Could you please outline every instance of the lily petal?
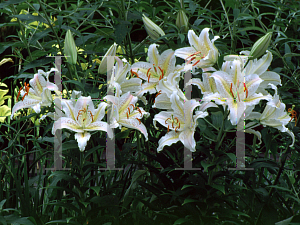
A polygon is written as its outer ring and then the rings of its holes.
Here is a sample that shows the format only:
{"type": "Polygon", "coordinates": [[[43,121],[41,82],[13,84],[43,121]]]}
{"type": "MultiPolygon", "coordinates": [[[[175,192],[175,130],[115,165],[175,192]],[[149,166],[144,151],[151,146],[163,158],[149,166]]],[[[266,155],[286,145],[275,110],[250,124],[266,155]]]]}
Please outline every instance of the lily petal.
{"type": "Polygon", "coordinates": [[[194,137],[194,130],[185,130],[181,132],[179,136],[180,141],[182,142],[184,146],[190,150],[191,152],[195,152],[196,143],[194,137]]]}
{"type": "Polygon", "coordinates": [[[158,45],[156,44],[151,44],[149,47],[148,51],[148,55],[150,63],[153,64],[157,65],[158,67],[160,59],[159,53],[157,49],[158,45]]]}
{"type": "Polygon", "coordinates": [[[177,133],[173,130],[169,132],[158,141],[159,147],[158,145],[157,152],[161,152],[159,151],[163,150],[164,146],[169,146],[173,144],[178,142],[180,140],[179,137],[179,133],[177,133]]]}
{"type": "Polygon", "coordinates": [[[72,119],[67,117],[62,117],[55,121],[52,128],[52,133],[54,136],[57,129],[61,129],[65,128],[71,130],[75,132],[82,133],[83,131],[78,123],[72,119]]]}
{"type": "Polygon", "coordinates": [[[88,141],[89,141],[90,137],[91,137],[90,133],[86,132],[82,133],[75,133],[75,139],[77,140],[78,144],[78,146],[81,152],[83,152],[84,151],[88,141]]]}
{"type": "MultiPolygon", "coordinates": [[[[16,103],[13,108],[12,110],[11,117],[12,120],[14,113],[20,109],[24,108],[28,108],[33,107],[39,104],[41,100],[26,98],[28,96],[25,96],[24,100],[16,103]]],[[[39,113],[40,111],[38,107],[35,107],[34,109],[36,113],[39,113]]]]}
{"type": "Polygon", "coordinates": [[[147,130],[144,124],[143,123],[139,123],[139,121],[135,119],[126,119],[124,118],[120,120],[119,123],[124,126],[130,128],[136,129],[140,131],[145,137],[146,141],[148,141],[148,135],[147,130]]]}
{"type": "Polygon", "coordinates": [[[92,131],[99,130],[107,132],[109,138],[112,138],[113,137],[113,133],[112,130],[106,122],[99,121],[95,121],[97,122],[94,122],[90,124],[85,128],[82,130],[87,131],[92,131]]]}

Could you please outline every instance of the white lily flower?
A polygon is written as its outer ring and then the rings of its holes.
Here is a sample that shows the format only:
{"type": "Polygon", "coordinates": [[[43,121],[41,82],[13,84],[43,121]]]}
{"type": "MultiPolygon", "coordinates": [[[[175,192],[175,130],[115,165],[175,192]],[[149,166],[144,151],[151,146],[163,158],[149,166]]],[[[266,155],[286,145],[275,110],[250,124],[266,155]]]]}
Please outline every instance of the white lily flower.
{"type": "MultiPolygon", "coordinates": [[[[76,102],[79,97],[81,97],[82,92],[80,91],[72,90],[71,101],[73,105],[74,108],[76,103],[76,102]]],[[[44,115],[38,120],[40,121],[44,120],[46,117],[50,117],[52,120],[56,120],[54,119],[59,117],[55,110],[55,112],[49,112],[45,115],[44,115]]],[[[66,116],[65,113],[61,112],[60,112],[61,115],[59,116],[64,116],[62,117],[66,116]]],[[[60,101],[59,98],[55,98],[57,99],[54,99],[54,104],[55,102],[56,101],[60,101]]],[[[58,105],[60,104],[58,103],[57,103],[58,105]]]]}
{"type": "Polygon", "coordinates": [[[109,88],[114,87],[116,88],[116,96],[118,97],[123,93],[130,91],[132,94],[141,90],[141,85],[142,81],[138,78],[134,78],[126,79],[126,76],[130,70],[130,64],[127,62],[123,62],[123,60],[120,60],[119,57],[115,57],[116,61],[116,63],[114,69],[112,73],[112,77],[109,86],[109,88]]]}
{"type": "Polygon", "coordinates": [[[188,81],[188,83],[186,83],[186,86],[191,85],[196,85],[201,91],[204,95],[204,96],[210,93],[214,93],[217,92],[216,84],[214,79],[210,79],[212,78],[211,76],[216,70],[216,69],[212,67],[207,67],[209,68],[204,68],[202,69],[203,73],[202,74],[202,81],[198,78],[193,78],[188,81]]]}
{"type": "Polygon", "coordinates": [[[101,121],[105,115],[105,109],[107,104],[103,102],[99,104],[97,109],[94,108],[94,105],[90,96],[86,97],[80,96],[74,106],[73,100],[62,100],[62,107],[64,112],[66,116],[60,118],[54,122],[52,130],[52,134],[55,135],[56,130],[59,129],[65,128],[70,130],[76,132],[75,139],[77,140],[80,151],[84,151],[88,141],[91,136],[89,132],[99,130],[107,132],[109,137],[112,138],[113,134],[111,129],[106,122],[101,121]]]}
{"type": "Polygon", "coordinates": [[[146,81],[142,86],[142,90],[136,94],[140,96],[148,92],[152,94],[157,92],[155,88],[158,83],[162,78],[167,77],[174,73],[177,73],[183,70],[183,66],[175,66],[176,60],[173,49],[169,49],[165,51],[160,55],[157,49],[157,44],[151,44],[148,50],[148,54],[149,62],[138,62],[133,64],[131,68],[132,72],[136,74],[140,78],[146,81]]]}
{"type": "Polygon", "coordinates": [[[258,104],[260,100],[271,100],[273,96],[269,95],[265,96],[261,93],[255,93],[258,87],[262,80],[258,75],[252,74],[245,76],[244,75],[241,70],[240,61],[236,60],[230,62],[230,65],[225,70],[223,67],[223,71],[216,71],[211,75],[215,80],[218,93],[209,94],[202,99],[207,101],[214,100],[216,103],[224,106],[228,105],[230,112],[229,116],[232,124],[235,125],[237,124],[246,108],[249,106],[258,104]]]}
{"type": "Polygon", "coordinates": [[[160,80],[156,88],[158,91],[157,95],[156,95],[154,103],[156,103],[151,107],[155,108],[166,109],[172,109],[171,104],[170,98],[174,91],[177,91],[177,94],[180,98],[180,100],[184,101],[188,100],[185,95],[181,90],[179,87],[180,73],[173,73],[168,76],[169,77],[164,77],[164,78],[160,80]]]}
{"type": "Polygon", "coordinates": [[[195,99],[184,101],[186,102],[181,101],[176,91],[171,95],[171,99],[172,107],[173,111],[163,111],[155,115],[153,122],[156,129],[158,129],[156,126],[156,120],[162,125],[168,128],[168,133],[159,140],[159,145],[157,151],[162,151],[165,145],[169,146],[180,141],[182,142],[184,146],[190,150],[191,152],[195,152],[196,143],[194,138],[194,134],[197,124],[197,119],[206,117],[208,114],[207,112],[203,112],[207,107],[211,107],[213,104],[206,104],[198,111],[193,116],[194,109],[200,105],[195,99]]]}
{"type": "Polygon", "coordinates": [[[188,65],[191,61],[193,67],[199,68],[203,68],[212,66],[217,62],[218,56],[218,51],[213,42],[217,39],[219,38],[219,36],[215,36],[213,40],[209,40],[209,28],[204,28],[201,32],[198,38],[193,30],[189,30],[188,35],[189,42],[191,46],[192,47],[187,47],[178,49],[175,51],[175,55],[186,60],[188,65]]]}
{"type": "Polygon", "coordinates": [[[57,69],[53,68],[48,72],[44,72],[43,70],[38,70],[38,73],[34,75],[34,78],[30,80],[28,85],[25,82],[25,86],[22,90],[21,88],[17,97],[17,99],[21,93],[22,99],[22,101],[17,102],[14,106],[12,110],[11,119],[13,118],[14,113],[20,109],[25,108],[33,108],[36,113],[39,113],[40,111],[41,106],[51,106],[53,99],[52,94],[51,96],[51,91],[55,91],[58,95],[59,93],[57,85],[54,84],[49,81],[49,74],[54,71],[57,71],[57,69]],[[31,89],[29,86],[30,83],[31,89]],[[45,75],[46,79],[44,77],[45,75]]]}
{"type": "Polygon", "coordinates": [[[145,136],[146,142],[148,139],[148,134],[145,125],[139,120],[142,119],[144,115],[148,116],[150,114],[145,111],[144,111],[142,107],[136,107],[135,105],[138,99],[138,98],[130,94],[130,92],[127,92],[119,97],[108,95],[103,98],[112,103],[112,112],[110,120],[111,121],[110,125],[112,129],[113,128],[119,127],[121,130],[121,126],[124,126],[130,128],[139,130],[145,136]]]}
{"type": "MultiPolygon", "coordinates": [[[[266,89],[269,83],[270,83],[277,86],[278,85],[282,85],[281,82],[280,75],[275,72],[271,71],[267,71],[272,61],[272,53],[268,51],[265,55],[258,60],[257,59],[251,60],[250,59],[245,69],[244,67],[249,57],[250,51],[241,51],[240,54],[245,54],[243,55],[233,55],[225,56],[223,59],[227,61],[238,60],[242,63],[240,63],[242,69],[245,74],[245,75],[256,74],[263,80],[257,89],[256,93],[261,93],[265,95],[269,94],[268,93],[265,89],[266,89]]],[[[230,62],[225,62],[222,67],[222,70],[226,72],[226,69],[229,69],[230,65],[230,62]]]]}
{"type": "Polygon", "coordinates": [[[289,123],[291,119],[289,115],[285,110],[286,107],[284,103],[283,103],[279,100],[279,96],[277,94],[277,87],[274,85],[270,83],[271,88],[275,90],[275,93],[273,99],[267,103],[267,105],[262,113],[257,112],[253,112],[249,115],[249,119],[255,119],[260,121],[260,122],[264,127],[269,126],[273,127],[277,129],[282,132],[286,132],[291,136],[293,141],[290,146],[291,148],[294,144],[295,138],[293,133],[287,128],[285,126],[289,123]]]}

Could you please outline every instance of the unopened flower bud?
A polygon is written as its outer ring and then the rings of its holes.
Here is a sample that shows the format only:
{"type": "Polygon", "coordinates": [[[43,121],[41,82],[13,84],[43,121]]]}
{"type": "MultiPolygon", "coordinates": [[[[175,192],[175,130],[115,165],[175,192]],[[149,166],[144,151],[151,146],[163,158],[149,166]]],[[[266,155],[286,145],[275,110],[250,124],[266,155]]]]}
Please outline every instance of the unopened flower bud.
{"type": "MultiPolygon", "coordinates": [[[[107,56],[114,56],[116,55],[117,45],[115,42],[108,50],[102,59],[102,60],[98,69],[98,73],[103,74],[105,74],[107,71],[107,56]]],[[[114,64],[114,63],[115,62],[111,63],[114,64]]]]}
{"type": "Polygon", "coordinates": [[[70,30],[68,30],[66,34],[64,46],[65,55],[67,59],[67,62],[71,64],[75,65],[77,61],[77,51],[73,36],[72,35],[70,30]]]}
{"type": "Polygon", "coordinates": [[[249,55],[251,57],[250,60],[252,60],[258,58],[264,54],[269,46],[269,45],[271,41],[272,36],[272,32],[269,32],[266,34],[254,43],[254,44],[249,55]]]}
{"type": "Polygon", "coordinates": [[[143,14],[143,18],[142,19],[145,26],[145,28],[149,36],[154,40],[158,39],[160,37],[165,35],[164,31],[157,25],[153,22],[147,17],[143,14]]]}
{"type": "Polygon", "coordinates": [[[186,14],[183,10],[179,10],[178,15],[177,13],[176,25],[180,30],[186,33],[187,31],[188,33],[188,18],[186,14]]]}

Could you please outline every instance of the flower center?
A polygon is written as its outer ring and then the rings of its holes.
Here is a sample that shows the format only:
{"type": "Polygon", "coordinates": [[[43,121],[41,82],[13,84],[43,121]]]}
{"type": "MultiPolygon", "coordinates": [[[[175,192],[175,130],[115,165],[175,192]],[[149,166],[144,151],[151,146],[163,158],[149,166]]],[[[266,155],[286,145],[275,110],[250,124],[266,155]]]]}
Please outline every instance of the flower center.
{"type": "MultiPolygon", "coordinates": [[[[234,102],[236,103],[236,98],[233,92],[232,87],[233,87],[233,83],[231,83],[230,92],[233,98],[234,98],[234,102]]],[[[244,92],[246,92],[246,99],[248,96],[248,90],[244,82],[244,92]]],[[[238,88],[237,88],[236,87],[237,91],[236,90],[239,101],[240,103],[240,98],[238,88]]],[[[238,87],[239,87],[239,81],[238,79],[237,86],[238,87]]]]}
{"type": "Polygon", "coordinates": [[[82,119],[83,123],[86,119],[88,115],[89,112],[92,119],[92,123],[93,121],[93,115],[91,111],[86,109],[85,107],[83,110],[79,110],[77,117],[77,121],[78,121],[78,117],[80,116],[83,117],[83,121],[82,119]]]}
{"type": "Polygon", "coordinates": [[[160,80],[164,77],[164,70],[159,66],[157,66],[157,69],[154,63],[153,65],[154,71],[154,73],[152,70],[150,74],[151,67],[147,70],[147,74],[146,75],[148,78],[148,82],[149,84],[149,80],[151,75],[155,77],[159,77],[159,81],[160,80]]]}
{"type": "MultiPolygon", "coordinates": [[[[142,118],[143,116],[141,109],[133,104],[130,104],[128,108],[128,112],[126,112],[127,118],[128,120],[129,118],[129,116],[131,112],[130,111],[130,106],[132,106],[133,110],[132,108],[132,113],[135,109],[138,110],[141,115],[142,118]]],[[[141,124],[141,120],[139,118],[135,118],[138,120],[139,124],[141,124]]]]}
{"type": "Polygon", "coordinates": [[[175,132],[177,132],[177,129],[180,129],[180,123],[177,117],[174,117],[172,114],[171,118],[167,118],[165,121],[165,124],[168,124],[168,131],[169,133],[170,125],[171,123],[172,125],[172,129],[176,128],[175,129],[175,132]]]}
{"type": "Polygon", "coordinates": [[[205,58],[205,54],[202,55],[200,51],[198,51],[190,55],[185,59],[186,63],[187,64],[188,64],[195,59],[198,60],[191,66],[194,66],[199,63],[201,59],[205,58]]]}
{"type": "Polygon", "coordinates": [[[22,89],[25,89],[26,92],[23,97],[22,100],[23,101],[26,95],[28,95],[30,87],[29,89],[29,82],[27,85],[25,81],[24,85],[25,86],[20,88],[18,93],[17,98],[18,99],[20,95],[22,89]]]}

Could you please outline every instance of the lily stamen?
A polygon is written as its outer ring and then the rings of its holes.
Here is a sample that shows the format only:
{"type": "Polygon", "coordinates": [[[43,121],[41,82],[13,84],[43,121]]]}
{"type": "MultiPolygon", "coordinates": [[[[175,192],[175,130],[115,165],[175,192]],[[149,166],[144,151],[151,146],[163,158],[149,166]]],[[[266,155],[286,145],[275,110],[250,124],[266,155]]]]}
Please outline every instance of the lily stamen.
{"type": "Polygon", "coordinates": [[[171,118],[168,118],[165,120],[165,124],[167,124],[167,121],[170,119],[171,121],[171,118]]]}
{"type": "Polygon", "coordinates": [[[200,62],[200,60],[199,60],[195,62],[192,66],[194,66],[200,62]]]}
{"type": "Polygon", "coordinates": [[[167,132],[169,132],[169,126],[168,124],[168,128],[167,132]]]}
{"type": "Polygon", "coordinates": [[[157,74],[157,71],[154,63],[153,65],[154,69],[157,74]]]}
{"type": "Polygon", "coordinates": [[[248,96],[248,90],[244,82],[244,93],[246,90],[246,99],[248,96]]]}
{"type": "Polygon", "coordinates": [[[297,123],[297,116],[296,118],[297,112],[291,108],[290,109],[289,107],[288,112],[292,114],[290,115],[291,117],[291,118],[289,122],[294,118],[295,120],[295,127],[297,123]]]}
{"type": "Polygon", "coordinates": [[[185,59],[186,60],[191,57],[200,53],[202,52],[199,51],[197,52],[196,52],[192,54],[185,59]]]}
{"type": "Polygon", "coordinates": [[[141,120],[137,118],[136,118],[139,122],[139,124],[141,124],[141,120]]]}
{"type": "Polygon", "coordinates": [[[92,123],[93,121],[93,115],[91,111],[87,111],[90,112],[92,119],[92,123]]]}
{"type": "Polygon", "coordinates": [[[136,75],[137,78],[139,78],[138,74],[136,73],[138,72],[134,72],[131,68],[131,77],[133,77],[133,75],[136,75]]]}
{"type": "Polygon", "coordinates": [[[148,74],[151,69],[150,67],[147,71],[146,75],[148,78],[148,74]]]}
{"type": "Polygon", "coordinates": [[[233,97],[234,97],[234,95],[232,89],[233,84],[231,83],[230,91],[233,97]]]}
{"type": "Polygon", "coordinates": [[[156,94],[155,98],[159,95],[161,94],[161,90],[156,94]]]}
{"type": "Polygon", "coordinates": [[[143,116],[142,112],[139,107],[136,107],[136,109],[140,112],[141,116],[143,116]]]}
{"type": "Polygon", "coordinates": [[[24,88],[22,86],[19,90],[17,97],[17,101],[19,97],[22,89],[24,88]]]}

